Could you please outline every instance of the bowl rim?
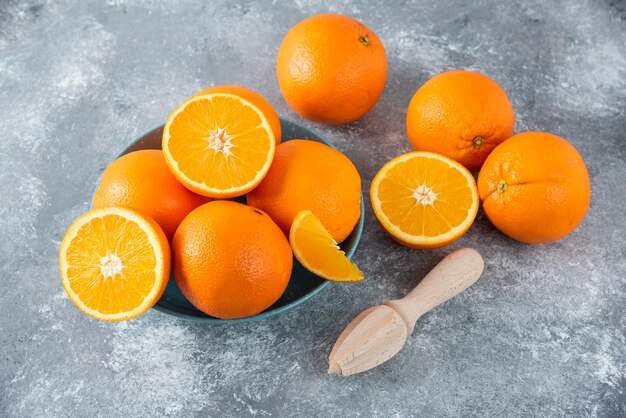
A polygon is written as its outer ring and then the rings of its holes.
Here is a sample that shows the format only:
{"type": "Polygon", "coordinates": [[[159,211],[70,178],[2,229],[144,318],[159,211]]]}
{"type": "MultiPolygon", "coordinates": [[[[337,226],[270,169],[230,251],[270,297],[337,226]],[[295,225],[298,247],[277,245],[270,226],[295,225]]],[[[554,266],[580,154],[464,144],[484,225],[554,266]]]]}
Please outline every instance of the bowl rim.
{"type": "MultiPolygon", "coordinates": [[[[258,314],[248,317],[232,319],[223,319],[211,317],[197,317],[173,310],[165,306],[159,305],[161,298],[150,308],[162,313],[182,319],[202,324],[207,324],[230,325],[254,322],[273,317],[292,309],[305,303],[331,284],[332,282],[328,280],[324,281],[308,293],[300,297],[285,305],[270,310],[266,310],[258,314]]],[[[346,253],[347,258],[352,258],[359,244],[362,235],[364,224],[364,201],[362,192],[360,192],[360,208],[361,214],[356,224],[351,233],[357,232],[354,238],[354,244],[346,253]]],[[[299,123],[287,118],[279,117],[281,125],[286,124],[294,125],[303,130],[310,132],[318,138],[325,144],[338,151],[337,147],[324,136],[317,132],[299,123]]],[[[117,154],[113,161],[128,153],[131,148],[139,141],[158,130],[163,130],[164,124],[147,131],[133,140],[117,154]]],[[[99,180],[93,191],[92,196],[94,195],[99,183],[99,180]]],[[[92,202],[90,202],[90,209],[92,209],[92,202]]]]}

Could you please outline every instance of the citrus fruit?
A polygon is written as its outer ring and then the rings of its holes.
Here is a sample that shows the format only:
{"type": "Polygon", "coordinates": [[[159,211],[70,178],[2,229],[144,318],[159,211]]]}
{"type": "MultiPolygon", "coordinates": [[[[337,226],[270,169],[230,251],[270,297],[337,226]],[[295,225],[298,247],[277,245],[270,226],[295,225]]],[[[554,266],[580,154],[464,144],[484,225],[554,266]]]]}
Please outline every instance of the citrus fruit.
{"type": "Polygon", "coordinates": [[[131,319],[147,311],[161,296],[167,284],[170,273],[170,249],[167,239],[159,225],[152,219],[128,208],[114,206],[90,210],[81,216],[71,225],[62,242],[59,255],[62,283],[71,300],[81,311],[94,318],[106,321],[118,321],[131,319]]]}
{"type": "Polygon", "coordinates": [[[300,263],[309,271],[328,280],[342,282],[352,282],[364,280],[363,274],[355,264],[350,261],[343,251],[341,251],[336,242],[322,224],[310,210],[302,210],[296,216],[290,231],[289,240],[293,253],[300,263]]]}
{"type": "Polygon", "coordinates": [[[240,318],[258,314],[276,302],[286,289],[291,274],[293,258],[289,244],[282,232],[266,213],[256,208],[230,201],[221,200],[208,203],[197,208],[188,215],[178,228],[172,244],[174,278],[184,296],[199,310],[209,315],[224,319],[240,318]]]}
{"type": "Polygon", "coordinates": [[[457,161],[470,170],[478,170],[490,152],[500,143],[512,136],[514,125],[514,115],[512,107],[506,94],[500,86],[492,79],[479,73],[467,71],[450,71],[438,75],[426,82],[414,95],[407,110],[406,127],[409,140],[416,151],[429,151],[444,155],[457,161]]]}
{"type": "Polygon", "coordinates": [[[590,182],[585,163],[575,148],[563,138],[544,132],[524,132],[516,135],[501,144],[489,155],[478,176],[478,188],[484,211],[494,226],[507,235],[519,241],[532,244],[551,242],[562,238],[574,230],[584,218],[590,202],[590,182]]]}
{"type": "Polygon", "coordinates": [[[218,198],[225,198],[243,195],[256,186],[263,178],[269,169],[275,150],[276,144],[272,127],[261,109],[248,100],[238,95],[231,93],[212,92],[193,96],[174,110],[167,120],[163,132],[162,146],[166,162],[176,178],[189,189],[201,195],[218,198]]]}
{"type": "Polygon", "coordinates": [[[382,94],[385,85],[387,73],[387,63],[384,46],[376,34],[357,20],[346,16],[335,14],[322,14],[305,19],[292,28],[283,40],[278,53],[276,66],[279,85],[285,100],[293,110],[304,118],[331,124],[343,124],[359,119],[372,109],[382,94]]]}
{"type": "Polygon", "coordinates": [[[110,164],[105,170],[93,198],[92,204],[94,208],[109,206],[123,206],[133,209],[151,217],[160,225],[168,239],[171,240],[177,227],[187,214],[199,205],[206,203],[211,199],[192,192],[183,186],[172,174],[166,164],[161,150],[140,150],[122,156],[110,164]]]}
{"type": "Polygon", "coordinates": [[[330,233],[337,242],[343,241],[350,233],[360,217],[360,199],[361,181],[358,171],[350,160],[340,152],[324,144],[307,140],[292,140],[279,144],[271,168],[263,181],[246,196],[248,204],[266,211],[284,232],[287,237],[293,221],[298,212],[305,209],[310,209],[330,233]]]}
{"type": "Polygon", "coordinates": [[[473,222],[477,213],[479,203],[476,184],[470,172],[457,162],[438,154],[426,152],[411,152],[395,158],[385,164],[373,179],[370,190],[371,201],[374,213],[383,227],[395,240],[408,247],[423,249],[435,248],[450,244],[463,235],[469,228],[473,222]]]}
{"type": "Polygon", "coordinates": [[[233,85],[223,85],[207,88],[194,95],[195,96],[214,93],[230,93],[243,98],[254,104],[257,108],[263,112],[273,132],[277,145],[281,140],[281,127],[279,118],[277,113],[265,98],[256,92],[241,86],[233,85]]]}

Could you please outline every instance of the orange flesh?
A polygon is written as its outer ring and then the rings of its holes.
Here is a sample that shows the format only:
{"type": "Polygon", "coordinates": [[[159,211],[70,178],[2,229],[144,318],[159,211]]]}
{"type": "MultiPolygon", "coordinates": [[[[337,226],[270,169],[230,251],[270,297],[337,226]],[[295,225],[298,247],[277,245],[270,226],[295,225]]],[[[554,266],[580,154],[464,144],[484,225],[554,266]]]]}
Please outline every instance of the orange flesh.
{"type": "MultiPolygon", "coordinates": [[[[163,254],[161,249],[155,249],[155,242],[166,243],[165,236],[149,236],[145,229],[147,225],[142,225],[119,214],[105,214],[101,216],[95,216],[79,226],[77,230],[70,229],[61,249],[61,266],[64,285],[71,299],[85,312],[100,319],[111,320],[128,319],[135,316],[134,311],[141,308],[141,313],[149,308],[163,290],[154,287],[164,288],[165,272],[169,267],[169,256],[163,254]],[[130,313],[126,318],[123,313],[130,313]],[[148,298],[155,299],[148,302],[148,298]]],[[[104,212],[111,208],[94,210],[104,212]]]]}
{"type": "Polygon", "coordinates": [[[467,180],[459,171],[438,160],[427,158],[425,159],[413,159],[399,164],[387,172],[386,177],[381,181],[378,191],[378,195],[383,210],[389,219],[404,232],[411,235],[422,235],[434,237],[458,225],[467,218],[467,210],[472,204],[472,196],[471,189],[467,187],[467,180]],[[419,204],[420,200],[426,203],[432,199],[432,204],[419,204]]]}
{"type": "Polygon", "coordinates": [[[290,233],[290,243],[295,256],[306,269],[326,279],[336,281],[361,281],[364,277],[358,267],[348,259],[344,252],[340,250],[336,242],[318,219],[314,216],[310,210],[303,210],[295,217],[290,233]]]}
{"type": "MultiPolygon", "coordinates": [[[[166,127],[164,138],[164,149],[169,164],[174,163],[173,172],[187,186],[186,180],[195,183],[194,191],[215,197],[223,197],[220,191],[234,191],[236,195],[240,188],[251,188],[259,182],[267,171],[274,153],[275,140],[267,121],[258,110],[246,101],[236,96],[228,94],[210,94],[195,97],[175,111],[166,127]]],[[[241,190],[241,195],[248,190],[241,190]]]]}

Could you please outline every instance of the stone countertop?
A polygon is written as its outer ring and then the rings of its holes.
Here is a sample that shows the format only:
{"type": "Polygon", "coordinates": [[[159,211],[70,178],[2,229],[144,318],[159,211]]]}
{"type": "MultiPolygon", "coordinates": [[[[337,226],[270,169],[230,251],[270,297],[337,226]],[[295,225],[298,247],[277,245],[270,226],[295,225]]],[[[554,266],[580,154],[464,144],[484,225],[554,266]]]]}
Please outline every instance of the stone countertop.
{"type": "Polygon", "coordinates": [[[626,87],[626,3],[606,0],[566,2],[463,0],[380,2],[302,0],[297,2],[112,0],[8,1],[0,2],[0,237],[0,416],[321,416],[325,417],[452,416],[626,416],[626,407],[626,87]],[[87,210],[91,194],[105,166],[134,138],[160,124],[177,104],[204,86],[237,83],[261,92],[282,115],[321,132],[354,161],[362,176],[366,209],[364,234],[355,258],[368,278],[359,285],[332,285],[303,306],[263,322],[232,326],[205,326],[179,320],[152,310],[137,320],[112,325],[89,319],[75,308],[62,290],[57,264],[58,245],[71,221],[87,210]],[[385,234],[373,216],[367,192],[373,175],[388,159],[410,150],[403,122],[412,93],[433,74],[456,68],[479,70],[497,80],[509,95],[516,112],[516,132],[541,129],[563,136],[576,146],[588,164],[592,187],[592,205],[577,231],[557,243],[535,246],[520,244],[495,231],[481,211],[468,234],[447,249],[418,251],[400,247],[385,234]],[[358,122],[334,128],[302,120],[287,107],[278,89],[274,66],[278,45],[289,28],[305,17],[324,11],[353,15],[377,32],[388,50],[389,72],[385,93],[374,110],[358,122]],[[403,295],[449,251],[464,246],[476,247],[487,261],[484,275],[471,289],[421,318],[404,348],[394,359],[376,369],[347,379],[327,375],[327,356],[337,336],[352,318],[369,306],[403,295]]]}

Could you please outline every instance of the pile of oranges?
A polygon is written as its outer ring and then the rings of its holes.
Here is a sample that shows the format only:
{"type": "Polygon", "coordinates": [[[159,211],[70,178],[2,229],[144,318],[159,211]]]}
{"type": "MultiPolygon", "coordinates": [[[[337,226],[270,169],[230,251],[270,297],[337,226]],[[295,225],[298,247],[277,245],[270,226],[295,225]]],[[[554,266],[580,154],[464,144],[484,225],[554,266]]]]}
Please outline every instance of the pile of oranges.
{"type": "MultiPolygon", "coordinates": [[[[161,297],[171,273],[185,296],[199,311],[223,319],[246,317],[262,312],[278,300],[289,284],[294,255],[304,267],[323,278],[338,281],[361,281],[364,275],[336,246],[351,233],[360,216],[361,177],[348,157],[324,144],[299,138],[282,142],[280,120],[271,105],[260,95],[241,86],[217,86],[198,92],[175,109],[165,121],[161,150],[134,151],[119,158],[106,168],[93,199],[93,209],[80,217],[70,227],[59,250],[62,282],[72,301],[86,314],[105,321],[132,319],[148,310],[161,297]],[[247,204],[225,200],[246,195],[247,204]]],[[[590,183],[584,162],[573,146],[558,136],[540,132],[514,133],[514,111],[504,90],[490,77],[471,71],[449,71],[433,77],[416,92],[408,107],[406,119],[407,136],[415,151],[397,157],[385,164],[371,182],[370,197],[373,211],[383,228],[399,243],[414,248],[435,248],[452,243],[470,228],[481,205],[494,227],[513,238],[526,243],[544,243],[560,239],[574,230],[584,217],[590,201],[590,183]]],[[[303,20],[287,33],[278,52],[276,68],[279,85],[287,104],[303,118],[330,124],[345,124],[361,118],[373,108],[383,92],[388,73],[384,45],[373,31],[350,17],[326,13],[303,20]]]]}
{"type": "Polygon", "coordinates": [[[93,198],[93,209],[76,220],[67,233],[60,250],[61,274],[66,291],[79,308],[95,318],[112,321],[130,319],[143,313],[160,298],[172,273],[181,293],[200,311],[223,320],[256,315],[276,302],[287,288],[291,275],[294,255],[304,267],[327,279],[337,281],[360,281],[364,276],[336,245],[351,233],[361,215],[361,178],[353,163],[342,153],[322,143],[300,138],[282,142],[279,116],[262,96],[241,86],[218,86],[196,93],[170,113],[163,129],[162,150],[140,150],[123,155],[106,168],[93,198]],[[246,195],[247,204],[225,200],[246,195]]]}

